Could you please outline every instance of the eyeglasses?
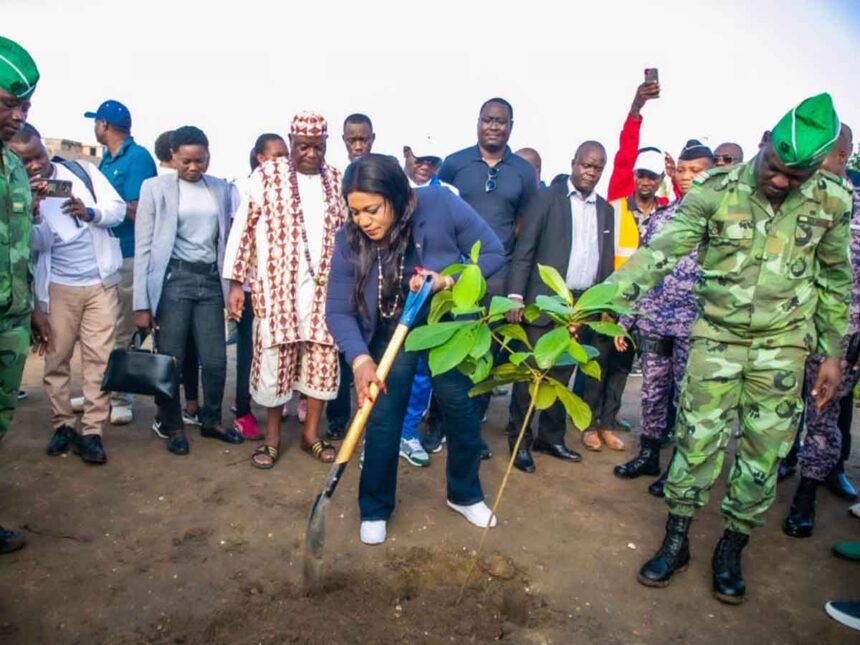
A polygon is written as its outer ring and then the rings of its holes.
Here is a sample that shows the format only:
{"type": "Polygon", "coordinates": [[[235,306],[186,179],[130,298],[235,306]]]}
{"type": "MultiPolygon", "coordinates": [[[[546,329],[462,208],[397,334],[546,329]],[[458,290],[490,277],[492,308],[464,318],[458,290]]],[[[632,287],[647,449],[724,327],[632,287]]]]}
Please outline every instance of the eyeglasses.
{"type": "Polygon", "coordinates": [[[714,157],[716,165],[721,163],[727,165],[732,164],[735,160],[734,156],[728,155],[715,155],[714,157]]]}
{"type": "Polygon", "coordinates": [[[510,123],[509,119],[502,117],[498,117],[486,116],[481,118],[481,123],[488,126],[493,125],[497,125],[501,127],[505,126],[510,123]]]}
{"type": "Polygon", "coordinates": [[[499,169],[498,165],[488,169],[488,174],[487,179],[485,185],[485,192],[489,193],[495,190],[497,186],[496,178],[498,177],[499,173],[499,169]]]}

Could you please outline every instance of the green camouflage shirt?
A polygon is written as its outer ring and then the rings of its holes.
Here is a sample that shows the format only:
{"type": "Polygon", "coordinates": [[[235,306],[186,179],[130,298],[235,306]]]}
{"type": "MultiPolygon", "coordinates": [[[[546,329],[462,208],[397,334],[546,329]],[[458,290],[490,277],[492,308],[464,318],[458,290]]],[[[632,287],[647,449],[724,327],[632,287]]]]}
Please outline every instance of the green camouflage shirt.
{"type": "Polygon", "coordinates": [[[700,314],[691,329],[690,337],[745,344],[759,338],[774,346],[796,346],[828,356],[840,356],[840,343],[847,324],[847,305],[851,294],[852,274],[848,251],[851,193],[836,176],[820,171],[787,197],[776,214],[767,199],[756,192],[754,170],[755,159],[728,169],[714,168],[699,176],[667,225],[607,281],[618,284],[621,301],[631,304],[658,283],[687,254],[698,247],[701,276],[695,288],[700,314]]]}
{"type": "Polygon", "coordinates": [[[28,176],[19,158],[5,146],[0,145],[4,170],[0,174],[0,330],[22,324],[31,314],[33,301],[30,247],[32,216],[32,198],[28,176]]]}

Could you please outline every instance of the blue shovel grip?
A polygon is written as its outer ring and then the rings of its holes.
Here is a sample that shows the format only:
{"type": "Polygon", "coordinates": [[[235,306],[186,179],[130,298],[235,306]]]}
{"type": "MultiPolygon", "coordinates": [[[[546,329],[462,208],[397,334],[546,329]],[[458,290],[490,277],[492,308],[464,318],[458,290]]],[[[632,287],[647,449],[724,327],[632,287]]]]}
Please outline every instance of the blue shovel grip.
{"type": "Polygon", "coordinates": [[[421,288],[416,292],[410,292],[406,300],[403,312],[399,320],[399,324],[411,328],[417,316],[430,295],[432,289],[433,279],[433,275],[425,275],[421,288]]]}

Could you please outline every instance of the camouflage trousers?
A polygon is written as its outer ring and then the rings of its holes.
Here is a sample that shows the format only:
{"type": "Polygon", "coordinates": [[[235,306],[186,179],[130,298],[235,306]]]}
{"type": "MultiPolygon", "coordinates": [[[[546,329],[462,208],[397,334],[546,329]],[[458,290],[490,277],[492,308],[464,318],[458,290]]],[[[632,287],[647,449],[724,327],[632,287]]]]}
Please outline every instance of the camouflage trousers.
{"type": "MultiPolygon", "coordinates": [[[[840,403],[843,398],[851,393],[858,380],[860,373],[845,358],[849,348],[850,336],[843,344],[842,379],[832,399],[821,409],[816,408],[814,400],[807,391],[805,398],[805,435],[801,448],[798,453],[798,462],[802,476],[823,482],[840,460],[842,449],[842,437],[838,422],[840,414],[840,403]]],[[[811,390],[816,379],[823,358],[814,354],[806,362],[806,379],[807,389],[811,390]]]]}
{"type": "Polygon", "coordinates": [[[0,440],[5,435],[11,425],[17,402],[17,398],[30,345],[30,331],[29,326],[16,326],[0,332],[0,440]]]}
{"type": "Polygon", "coordinates": [[[775,495],[778,462],[790,449],[802,411],[801,393],[804,363],[808,352],[802,348],[773,346],[776,339],[755,339],[751,345],[732,344],[697,338],[691,340],[687,370],[681,386],[677,427],[677,449],[671,464],[665,490],[665,498],[673,514],[691,516],[708,502],[709,490],[720,475],[736,412],[740,421],[740,435],[721,510],[728,528],[747,534],[763,523],[761,517],[771,504],[775,495]]]}
{"type": "Polygon", "coordinates": [[[672,338],[671,356],[665,356],[658,352],[644,350],[645,345],[639,345],[643,347],[641,358],[642,379],[641,396],[642,418],[641,435],[656,440],[661,440],[667,428],[671,394],[675,407],[677,408],[681,381],[686,369],[689,345],[687,338],[672,338]]]}

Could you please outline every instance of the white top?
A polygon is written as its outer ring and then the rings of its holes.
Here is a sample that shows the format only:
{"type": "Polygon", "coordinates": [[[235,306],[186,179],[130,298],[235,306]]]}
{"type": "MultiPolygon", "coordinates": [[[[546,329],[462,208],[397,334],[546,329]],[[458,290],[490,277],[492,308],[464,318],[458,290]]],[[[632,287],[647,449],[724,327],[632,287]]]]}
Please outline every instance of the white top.
{"type": "MultiPolygon", "coordinates": [[[[299,194],[313,269],[316,273],[323,250],[323,242],[325,231],[325,203],[321,175],[308,175],[296,172],[299,194]]],[[[309,273],[302,241],[299,249],[298,294],[296,306],[299,330],[302,340],[310,340],[310,320],[315,292],[315,282],[309,273]]]]}
{"type": "Polygon", "coordinates": [[[596,201],[598,196],[594,190],[587,196],[582,195],[573,185],[568,178],[568,195],[570,200],[572,220],[572,243],[566,279],[566,283],[569,289],[582,290],[587,289],[594,284],[599,269],[599,255],[596,201]]]}
{"type": "Polygon", "coordinates": [[[217,247],[219,210],[215,200],[204,181],[190,182],[179,179],[179,200],[177,229],[172,258],[188,262],[214,264],[217,260],[217,247]]]}

